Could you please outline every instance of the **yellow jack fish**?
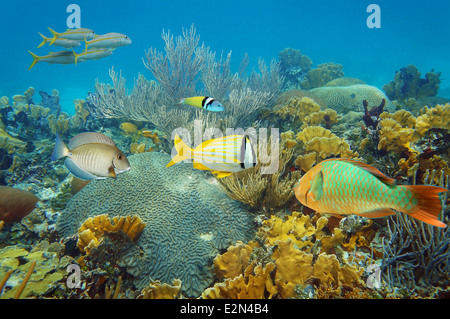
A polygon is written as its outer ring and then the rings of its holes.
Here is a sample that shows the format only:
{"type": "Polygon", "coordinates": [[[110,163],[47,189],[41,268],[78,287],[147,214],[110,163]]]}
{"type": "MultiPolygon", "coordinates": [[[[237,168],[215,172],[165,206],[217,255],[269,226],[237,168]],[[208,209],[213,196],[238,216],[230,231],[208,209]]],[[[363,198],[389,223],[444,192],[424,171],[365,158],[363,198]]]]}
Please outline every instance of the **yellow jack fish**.
{"type": "Polygon", "coordinates": [[[193,167],[200,170],[208,170],[218,178],[226,177],[232,174],[255,166],[257,161],[256,154],[252,146],[248,137],[244,135],[232,135],[205,141],[193,149],[185,144],[177,134],[174,141],[175,147],[177,153],[172,159],[166,167],[169,167],[181,161],[188,159],[193,159],[193,167]]]}
{"type": "Polygon", "coordinates": [[[48,28],[51,33],[52,33],[53,37],[51,41],[50,40],[50,45],[52,45],[58,38],[62,38],[66,39],[83,41],[94,39],[95,35],[94,31],[89,29],[85,28],[67,29],[65,32],[59,33],[55,31],[50,28],[48,28]]]}
{"type": "Polygon", "coordinates": [[[411,186],[395,185],[395,180],[388,177],[374,167],[358,161],[347,159],[329,159],[321,162],[309,170],[299,181],[295,187],[295,195],[302,204],[320,213],[339,214],[354,214],[365,217],[378,218],[396,214],[392,209],[405,213],[414,218],[434,226],[443,227],[448,226],[437,218],[442,208],[439,193],[448,192],[446,188],[431,186],[411,186]]]}

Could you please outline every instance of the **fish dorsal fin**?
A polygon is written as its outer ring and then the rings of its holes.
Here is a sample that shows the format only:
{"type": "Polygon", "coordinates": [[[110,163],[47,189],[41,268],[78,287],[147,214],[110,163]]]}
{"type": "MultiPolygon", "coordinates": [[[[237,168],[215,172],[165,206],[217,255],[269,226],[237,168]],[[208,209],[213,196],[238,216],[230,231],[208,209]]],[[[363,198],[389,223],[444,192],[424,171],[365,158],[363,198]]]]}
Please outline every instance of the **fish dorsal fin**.
{"type": "Polygon", "coordinates": [[[374,167],[365,163],[356,160],[344,158],[341,158],[337,159],[330,159],[325,161],[334,160],[345,162],[347,162],[360,168],[370,173],[376,177],[378,179],[385,184],[393,186],[396,185],[396,180],[388,177],[380,171],[374,167]]]}
{"type": "Polygon", "coordinates": [[[314,179],[311,186],[310,192],[314,201],[317,201],[321,199],[323,194],[323,175],[322,171],[319,171],[319,172],[314,179]]]}
{"type": "Polygon", "coordinates": [[[112,145],[112,146],[116,146],[113,140],[104,134],[92,132],[88,132],[86,133],[82,133],[77,135],[70,140],[68,146],[70,150],[72,150],[77,147],[81,145],[94,143],[112,145]]]}

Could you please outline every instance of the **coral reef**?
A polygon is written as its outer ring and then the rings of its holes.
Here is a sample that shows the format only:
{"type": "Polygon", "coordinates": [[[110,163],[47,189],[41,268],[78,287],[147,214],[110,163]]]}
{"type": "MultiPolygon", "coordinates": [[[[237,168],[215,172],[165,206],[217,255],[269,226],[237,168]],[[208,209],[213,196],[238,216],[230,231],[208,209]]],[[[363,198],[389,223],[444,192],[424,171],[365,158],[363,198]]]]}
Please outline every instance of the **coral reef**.
{"type": "Polygon", "coordinates": [[[8,279],[5,283],[3,292],[0,296],[1,299],[36,297],[46,294],[51,295],[57,284],[66,274],[66,268],[69,264],[74,262],[69,256],[58,257],[61,249],[58,243],[42,242],[30,251],[26,249],[21,245],[11,246],[6,247],[0,250],[0,278],[4,277],[8,271],[11,271],[8,279]],[[23,281],[30,269],[34,270],[30,275],[27,282],[23,281]],[[23,287],[20,286],[20,282],[24,283],[23,287]],[[32,267],[34,263],[35,267],[32,267]]]}
{"type": "Polygon", "coordinates": [[[363,101],[366,100],[369,105],[380,105],[384,98],[386,101],[386,109],[394,111],[395,107],[393,104],[383,92],[374,86],[363,84],[355,84],[353,85],[345,86],[323,87],[314,88],[310,90],[311,93],[324,101],[328,106],[328,107],[333,109],[339,113],[345,113],[348,111],[363,111],[363,101]]]}
{"type": "Polygon", "coordinates": [[[133,276],[136,287],[143,288],[148,284],[149,277],[169,284],[175,279],[179,279],[183,282],[182,291],[188,296],[197,296],[213,281],[212,258],[218,251],[227,247],[238,240],[248,241],[253,233],[252,217],[236,202],[232,200],[223,192],[212,184],[213,179],[207,180],[204,172],[193,169],[192,165],[184,164],[177,165],[169,169],[164,168],[170,160],[170,155],[153,152],[147,152],[129,157],[130,163],[133,169],[113,180],[92,181],[72,198],[58,220],[57,228],[62,236],[72,236],[87,218],[107,213],[114,216],[138,215],[146,225],[135,245],[130,247],[119,256],[124,268],[133,276]]]}
{"type": "Polygon", "coordinates": [[[344,76],[343,70],[343,66],[340,64],[333,63],[325,63],[317,65],[317,67],[313,69],[309,70],[304,78],[301,82],[300,85],[302,89],[309,90],[323,86],[329,82],[333,80],[344,76]]]}
{"type": "Polygon", "coordinates": [[[284,87],[291,88],[299,87],[303,79],[311,68],[312,63],[311,59],[307,56],[301,54],[300,50],[295,49],[291,48],[286,48],[278,53],[278,57],[280,62],[280,74],[285,77],[285,82],[284,87]]]}
{"type": "Polygon", "coordinates": [[[436,73],[433,70],[425,74],[425,79],[421,78],[421,75],[416,66],[412,65],[404,67],[397,71],[394,77],[394,80],[383,86],[383,89],[390,100],[396,100],[403,101],[410,98],[418,99],[431,96],[436,96],[439,89],[440,82],[439,78],[441,74],[440,72],[436,73]]]}

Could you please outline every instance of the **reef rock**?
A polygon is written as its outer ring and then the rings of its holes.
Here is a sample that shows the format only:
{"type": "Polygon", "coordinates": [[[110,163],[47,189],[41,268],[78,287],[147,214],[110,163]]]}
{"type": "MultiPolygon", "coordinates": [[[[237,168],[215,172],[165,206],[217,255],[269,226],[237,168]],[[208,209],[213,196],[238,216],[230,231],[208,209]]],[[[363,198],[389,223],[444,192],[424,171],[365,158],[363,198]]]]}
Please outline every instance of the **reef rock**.
{"type": "Polygon", "coordinates": [[[180,163],[169,168],[165,167],[170,160],[170,156],[162,153],[147,152],[129,157],[132,169],[128,172],[119,175],[117,179],[95,180],[91,182],[72,198],[58,220],[57,229],[64,236],[71,236],[77,233],[78,228],[87,218],[103,214],[114,216],[138,215],[146,225],[134,248],[129,250],[120,258],[129,273],[135,277],[135,286],[141,289],[147,286],[150,279],[171,284],[176,279],[182,280],[182,291],[189,297],[199,296],[205,288],[213,284],[214,274],[212,267],[214,255],[239,240],[246,242],[252,238],[254,232],[253,217],[237,202],[229,198],[221,188],[206,178],[204,172],[194,169],[191,164],[180,163]]]}
{"type": "Polygon", "coordinates": [[[385,94],[381,90],[374,86],[363,84],[353,84],[355,85],[344,86],[324,87],[320,87],[309,90],[309,92],[326,102],[329,108],[333,109],[339,113],[345,113],[348,111],[363,111],[363,101],[366,99],[369,105],[380,105],[383,98],[386,100],[386,104],[385,108],[392,111],[395,107],[385,94]]]}

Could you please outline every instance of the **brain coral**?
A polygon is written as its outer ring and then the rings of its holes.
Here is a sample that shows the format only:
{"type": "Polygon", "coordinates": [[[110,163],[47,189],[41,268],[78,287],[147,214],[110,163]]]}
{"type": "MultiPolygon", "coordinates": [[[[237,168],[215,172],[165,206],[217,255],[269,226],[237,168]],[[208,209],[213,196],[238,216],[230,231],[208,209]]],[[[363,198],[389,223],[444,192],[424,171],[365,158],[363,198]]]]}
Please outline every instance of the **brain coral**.
{"type": "Polygon", "coordinates": [[[253,236],[253,217],[237,202],[230,199],[222,189],[207,180],[203,172],[193,169],[191,164],[179,164],[169,168],[165,167],[170,160],[170,155],[154,152],[148,152],[128,157],[132,168],[129,172],[119,175],[116,179],[94,180],[72,198],[58,220],[57,229],[64,236],[72,236],[87,218],[103,214],[114,216],[138,215],[146,225],[134,248],[127,251],[126,255],[120,258],[127,271],[135,277],[135,286],[140,289],[148,285],[150,279],[170,283],[175,279],[182,280],[182,291],[189,297],[197,296],[213,282],[214,275],[212,267],[213,258],[220,250],[225,249],[231,244],[239,240],[246,242],[253,236]]]}
{"type": "Polygon", "coordinates": [[[370,107],[371,106],[379,106],[383,98],[386,99],[386,108],[391,111],[395,109],[393,104],[381,90],[374,86],[363,84],[355,84],[353,85],[345,86],[323,87],[315,88],[308,91],[321,99],[331,108],[339,112],[345,112],[350,110],[363,111],[363,100],[367,100],[370,107]]]}

